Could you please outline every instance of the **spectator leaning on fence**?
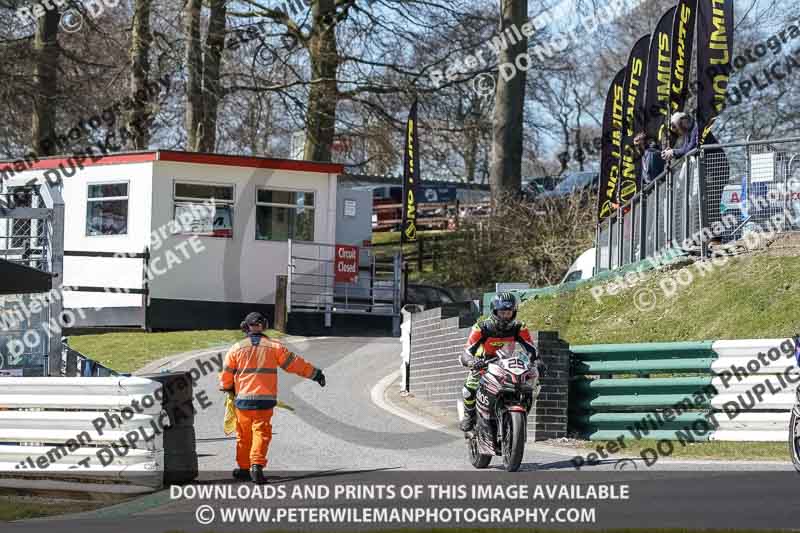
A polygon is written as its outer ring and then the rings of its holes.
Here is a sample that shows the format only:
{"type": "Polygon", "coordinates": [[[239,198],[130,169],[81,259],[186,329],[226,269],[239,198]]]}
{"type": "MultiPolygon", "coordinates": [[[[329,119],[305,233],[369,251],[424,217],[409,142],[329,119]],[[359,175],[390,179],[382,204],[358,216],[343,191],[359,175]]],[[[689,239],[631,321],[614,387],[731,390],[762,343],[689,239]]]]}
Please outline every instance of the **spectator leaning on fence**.
{"type": "Polygon", "coordinates": [[[663,172],[665,164],[661,154],[660,146],[644,132],[641,132],[634,137],[634,143],[642,158],[642,182],[643,186],[648,184],[663,172]]]}
{"type": "Polygon", "coordinates": [[[679,136],[675,148],[663,150],[662,155],[663,159],[668,161],[674,158],[677,159],[687,154],[698,146],[699,130],[696,121],[687,114],[683,112],[677,112],[672,115],[670,122],[671,124],[671,131],[679,136]]]}

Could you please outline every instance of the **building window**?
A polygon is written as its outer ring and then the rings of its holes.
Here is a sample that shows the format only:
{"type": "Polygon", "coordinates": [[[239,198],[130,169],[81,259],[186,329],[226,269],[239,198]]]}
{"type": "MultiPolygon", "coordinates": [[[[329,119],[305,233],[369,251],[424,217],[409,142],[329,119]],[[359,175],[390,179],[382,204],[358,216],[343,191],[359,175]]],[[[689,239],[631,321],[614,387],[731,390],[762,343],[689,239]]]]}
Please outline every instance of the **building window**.
{"type": "Polygon", "coordinates": [[[174,194],[175,203],[174,218],[179,234],[226,238],[233,238],[233,206],[235,197],[233,185],[224,185],[176,182],[174,194]]]}
{"type": "Polygon", "coordinates": [[[314,241],[314,192],[289,191],[269,189],[256,189],[256,240],[283,241],[290,239],[304,241],[314,241]]]}
{"type": "Polygon", "coordinates": [[[87,227],[86,232],[87,236],[116,235],[127,235],[128,215],[128,182],[122,183],[89,184],[87,200],[87,227]]]}

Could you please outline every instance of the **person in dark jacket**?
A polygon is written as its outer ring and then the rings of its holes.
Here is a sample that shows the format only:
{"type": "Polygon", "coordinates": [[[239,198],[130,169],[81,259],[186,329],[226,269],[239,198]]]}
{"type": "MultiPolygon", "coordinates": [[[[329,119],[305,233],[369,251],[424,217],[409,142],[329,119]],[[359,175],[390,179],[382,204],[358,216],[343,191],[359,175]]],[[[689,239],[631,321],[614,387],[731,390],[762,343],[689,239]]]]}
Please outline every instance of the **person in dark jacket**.
{"type": "Polygon", "coordinates": [[[652,138],[648,137],[647,132],[641,132],[634,137],[634,144],[641,155],[642,171],[642,186],[647,185],[663,172],[665,164],[664,160],[661,155],[661,148],[652,138]]]}
{"type": "Polygon", "coordinates": [[[672,115],[670,122],[671,124],[671,131],[679,137],[675,148],[667,149],[662,152],[662,158],[667,161],[680,158],[687,154],[698,146],[699,138],[699,130],[698,125],[694,119],[684,112],[677,112],[672,115]]]}

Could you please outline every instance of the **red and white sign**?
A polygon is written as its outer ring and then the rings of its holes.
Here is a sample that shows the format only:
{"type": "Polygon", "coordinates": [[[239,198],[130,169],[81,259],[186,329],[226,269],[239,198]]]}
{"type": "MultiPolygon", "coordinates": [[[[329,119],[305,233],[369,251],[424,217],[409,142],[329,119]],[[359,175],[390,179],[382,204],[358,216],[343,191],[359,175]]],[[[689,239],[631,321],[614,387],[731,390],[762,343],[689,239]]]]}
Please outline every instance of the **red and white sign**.
{"type": "Polygon", "coordinates": [[[357,282],[359,267],[358,261],[359,255],[359,250],[357,246],[341,245],[336,245],[335,250],[334,270],[335,282],[340,283],[353,283],[357,282]]]}

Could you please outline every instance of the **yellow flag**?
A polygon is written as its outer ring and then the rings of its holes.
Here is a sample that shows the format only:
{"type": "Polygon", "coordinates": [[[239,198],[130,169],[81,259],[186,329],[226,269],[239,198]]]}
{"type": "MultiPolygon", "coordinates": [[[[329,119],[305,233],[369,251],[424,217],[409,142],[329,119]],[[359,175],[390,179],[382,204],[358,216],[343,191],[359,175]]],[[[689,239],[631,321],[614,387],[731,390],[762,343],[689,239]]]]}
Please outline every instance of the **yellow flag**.
{"type": "Polygon", "coordinates": [[[235,410],[234,401],[231,395],[226,395],[226,399],[225,406],[226,408],[224,420],[224,428],[223,428],[225,435],[230,435],[236,433],[236,414],[235,410]]]}

